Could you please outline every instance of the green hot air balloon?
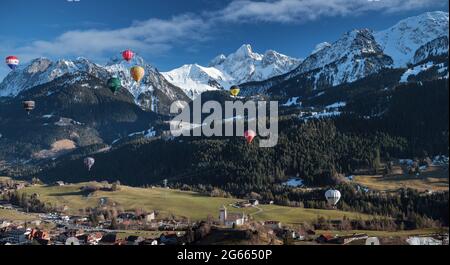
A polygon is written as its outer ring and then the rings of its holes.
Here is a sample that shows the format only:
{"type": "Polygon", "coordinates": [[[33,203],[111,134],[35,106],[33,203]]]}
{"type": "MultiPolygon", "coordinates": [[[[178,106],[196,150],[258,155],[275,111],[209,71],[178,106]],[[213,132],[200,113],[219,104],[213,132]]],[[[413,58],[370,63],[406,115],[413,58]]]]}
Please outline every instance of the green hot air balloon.
{"type": "Polygon", "coordinates": [[[121,86],[121,81],[120,79],[116,77],[113,77],[109,79],[107,83],[108,88],[115,94],[121,89],[122,85],[121,86]]]}

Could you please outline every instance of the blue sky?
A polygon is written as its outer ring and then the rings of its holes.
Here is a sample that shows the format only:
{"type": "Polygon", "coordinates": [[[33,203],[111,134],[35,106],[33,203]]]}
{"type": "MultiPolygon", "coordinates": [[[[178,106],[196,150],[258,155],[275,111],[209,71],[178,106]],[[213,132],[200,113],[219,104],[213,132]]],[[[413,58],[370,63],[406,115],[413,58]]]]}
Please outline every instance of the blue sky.
{"type": "MultiPolygon", "coordinates": [[[[76,3],[65,0],[2,0],[0,22],[0,54],[3,58],[9,55],[17,55],[24,61],[43,56],[53,59],[65,58],[86,57],[103,64],[108,58],[119,54],[122,49],[131,48],[163,72],[188,63],[196,63],[207,65],[212,58],[221,53],[229,54],[245,43],[251,44],[256,51],[261,53],[268,49],[273,49],[290,56],[302,58],[308,55],[316,44],[324,41],[333,42],[343,33],[354,28],[369,28],[376,30],[388,28],[401,19],[428,11],[442,10],[448,12],[448,2],[443,0],[266,0],[126,0],[80,0],[76,3]]],[[[3,65],[0,69],[0,79],[9,71],[3,65]]]]}

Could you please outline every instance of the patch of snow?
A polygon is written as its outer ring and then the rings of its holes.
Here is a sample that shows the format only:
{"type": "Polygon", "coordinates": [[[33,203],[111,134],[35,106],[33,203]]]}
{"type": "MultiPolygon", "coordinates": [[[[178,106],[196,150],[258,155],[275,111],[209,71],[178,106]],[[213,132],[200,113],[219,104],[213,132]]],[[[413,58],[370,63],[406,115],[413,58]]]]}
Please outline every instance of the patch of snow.
{"type": "Polygon", "coordinates": [[[346,106],[347,103],[345,102],[338,102],[334,103],[325,107],[327,109],[338,109],[346,106]]]}
{"type": "Polygon", "coordinates": [[[296,188],[299,187],[303,187],[304,185],[304,181],[302,179],[298,178],[293,178],[283,183],[283,185],[296,188]]]}
{"type": "Polygon", "coordinates": [[[401,83],[405,83],[408,82],[408,78],[411,76],[415,76],[422,72],[427,70],[434,66],[435,65],[431,62],[427,62],[429,63],[419,65],[412,68],[406,70],[404,74],[401,76],[400,81],[401,83]]]}
{"type": "Polygon", "coordinates": [[[42,118],[49,119],[55,116],[52,114],[46,114],[48,115],[43,115],[42,118]]]}
{"type": "Polygon", "coordinates": [[[289,99],[288,100],[285,104],[281,105],[284,106],[288,107],[293,106],[297,106],[295,105],[301,106],[302,104],[303,103],[299,102],[298,103],[299,97],[293,97],[289,99]]]}

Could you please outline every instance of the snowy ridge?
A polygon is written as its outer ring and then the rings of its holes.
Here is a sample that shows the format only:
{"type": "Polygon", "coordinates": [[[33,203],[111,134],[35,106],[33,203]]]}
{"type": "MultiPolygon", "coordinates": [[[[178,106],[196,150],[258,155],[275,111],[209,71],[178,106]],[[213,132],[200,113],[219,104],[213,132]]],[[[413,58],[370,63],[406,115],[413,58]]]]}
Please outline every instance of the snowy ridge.
{"type": "Polygon", "coordinates": [[[449,45],[448,38],[447,36],[443,36],[433,40],[422,46],[417,50],[414,56],[413,63],[416,64],[430,57],[443,55],[447,55],[448,57],[449,45]]]}
{"type": "Polygon", "coordinates": [[[162,73],[163,75],[170,83],[183,89],[183,90],[190,98],[194,98],[203,92],[213,90],[217,90],[230,87],[232,83],[233,78],[213,67],[204,67],[197,64],[192,64],[190,65],[185,65],[177,69],[175,69],[169,72],[162,73]]]}
{"type": "MultiPolygon", "coordinates": [[[[375,33],[368,29],[353,30],[344,34],[336,41],[330,44],[326,42],[318,44],[308,57],[294,70],[286,74],[269,79],[262,82],[245,84],[243,93],[261,93],[265,94],[273,87],[283,86],[284,81],[303,86],[324,89],[359,80],[373,74],[379,73],[382,69],[391,68],[406,68],[408,63],[417,63],[433,56],[448,55],[448,12],[437,11],[425,13],[421,15],[404,19],[389,29],[375,33]]],[[[222,57],[215,60],[223,60],[222,57]]]]}
{"type": "Polygon", "coordinates": [[[84,58],[79,58],[73,61],[67,60],[59,60],[54,62],[46,58],[39,58],[31,61],[28,65],[22,66],[11,72],[0,84],[0,96],[5,97],[15,97],[21,92],[30,88],[53,81],[53,80],[66,74],[70,74],[82,71],[93,75],[96,72],[101,71],[101,67],[88,61],[84,58]]]}
{"type": "Polygon", "coordinates": [[[186,65],[168,72],[162,73],[167,80],[173,84],[182,88],[189,97],[194,98],[205,91],[223,89],[229,89],[232,85],[255,81],[260,81],[268,79],[272,77],[284,74],[294,69],[300,64],[301,60],[293,58],[287,56],[271,50],[267,51],[263,54],[255,53],[250,45],[245,44],[235,52],[227,56],[222,54],[213,59],[207,68],[196,64],[186,65]]]}
{"type": "Polygon", "coordinates": [[[127,89],[134,97],[136,103],[144,109],[153,110],[161,110],[157,104],[161,102],[163,96],[164,104],[168,104],[178,99],[184,99],[188,97],[178,88],[169,83],[154,67],[146,63],[141,57],[136,56],[129,64],[117,58],[113,59],[105,65],[101,65],[93,63],[84,58],[79,58],[73,61],[65,60],[52,61],[46,58],[40,58],[32,60],[28,65],[25,65],[11,72],[0,84],[0,97],[15,97],[20,93],[33,87],[47,83],[65,75],[70,74],[69,80],[66,80],[67,84],[79,82],[81,73],[97,77],[105,82],[111,77],[115,76],[121,78],[123,87],[127,89]],[[130,68],[135,65],[141,65],[145,70],[145,76],[139,85],[132,78],[130,72],[130,68]]]}
{"type": "Polygon", "coordinates": [[[321,45],[308,57],[303,61],[299,67],[286,77],[289,78],[302,74],[311,73],[309,78],[314,81],[315,87],[319,84],[326,86],[336,86],[348,82],[352,82],[377,72],[384,68],[392,67],[392,59],[383,54],[381,47],[377,44],[370,30],[366,29],[354,30],[346,33],[339,39],[331,45],[321,45]]]}
{"type": "Polygon", "coordinates": [[[423,45],[433,40],[442,36],[448,36],[449,28],[449,19],[448,12],[437,11],[435,12],[428,12],[418,16],[407,18],[402,20],[392,27],[386,30],[378,32],[374,34],[376,40],[381,46],[385,54],[386,54],[393,58],[395,67],[405,67],[408,63],[412,63],[415,52],[423,45]]]}
{"type": "Polygon", "coordinates": [[[241,84],[246,82],[267,80],[272,77],[286,73],[296,68],[301,62],[301,60],[289,57],[272,50],[268,50],[264,54],[260,54],[253,52],[252,47],[248,44],[244,44],[235,52],[225,57],[221,56],[220,63],[214,64],[214,61],[209,65],[216,68],[232,77],[235,84],[241,84]]]}

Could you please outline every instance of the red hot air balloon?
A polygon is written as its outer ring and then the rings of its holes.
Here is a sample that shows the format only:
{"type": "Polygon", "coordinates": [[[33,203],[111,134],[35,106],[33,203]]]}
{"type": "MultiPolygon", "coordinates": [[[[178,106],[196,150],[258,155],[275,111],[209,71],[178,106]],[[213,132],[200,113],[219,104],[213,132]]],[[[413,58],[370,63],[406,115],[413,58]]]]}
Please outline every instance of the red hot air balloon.
{"type": "Polygon", "coordinates": [[[128,62],[132,60],[134,56],[134,52],[130,50],[125,50],[122,54],[124,60],[126,60],[128,62]]]}
{"type": "Polygon", "coordinates": [[[256,132],[252,130],[249,130],[245,132],[244,135],[244,136],[249,144],[253,142],[253,141],[256,136],[256,132]]]}

